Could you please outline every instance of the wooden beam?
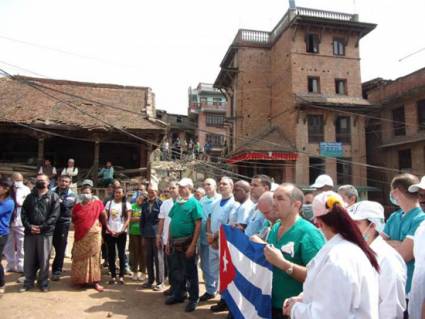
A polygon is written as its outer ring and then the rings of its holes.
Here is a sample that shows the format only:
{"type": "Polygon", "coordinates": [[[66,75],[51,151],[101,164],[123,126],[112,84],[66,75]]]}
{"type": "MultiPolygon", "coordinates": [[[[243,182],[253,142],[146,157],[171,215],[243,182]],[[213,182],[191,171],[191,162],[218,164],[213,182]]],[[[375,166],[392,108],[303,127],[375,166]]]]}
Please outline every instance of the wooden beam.
{"type": "Polygon", "coordinates": [[[93,168],[92,177],[95,184],[96,185],[98,181],[99,163],[100,145],[100,143],[98,139],[97,138],[94,144],[94,157],[93,168]]]}
{"type": "Polygon", "coordinates": [[[38,163],[39,166],[43,165],[44,155],[45,143],[45,138],[43,137],[39,137],[38,140],[38,155],[37,159],[38,163]]]}

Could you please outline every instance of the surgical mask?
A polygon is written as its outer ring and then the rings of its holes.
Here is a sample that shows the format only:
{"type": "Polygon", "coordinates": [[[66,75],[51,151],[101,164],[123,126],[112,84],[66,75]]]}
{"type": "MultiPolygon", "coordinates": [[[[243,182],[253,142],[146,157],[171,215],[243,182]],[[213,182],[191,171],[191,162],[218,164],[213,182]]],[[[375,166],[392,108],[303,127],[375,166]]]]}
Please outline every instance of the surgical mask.
{"type": "Polygon", "coordinates": [[[80,200],[83,202],[87,202],[91,200],[92,198],[92,194],[80,194],[80,200]]]}
{"type": "Polygon", "coordinates": [[[370,223],[367,228],[363,234],[363,237],[366,242],[368,241],[369,237],[368,232],[372,224],[373,223],[370,223]]]}
{"type": "Polygon", "coordinates": [[[397,201],[390,192],[389,197],[390,201],[393,205],[398,206],[399,206],[398,202],[397,201]]]}
{"type": "Polygon", "coordinates": [[[39,190],[41,190],[45,189],[45,182],[41,180],[37,180],[35,184],[35,188],[39,190]]]}
{"type": "Polygon", "coordinates": [[[314,217],[313,213],[312,204],[304,204],[302,207],[302,216],[306,219],[310,221],[312,221],[314,217]]]}
{"type": "Polygon", "coordinates": [[[24,185],[23,181],[16,181],[15,180],[14,185],[16,188],[23,187],[24,185]]]}

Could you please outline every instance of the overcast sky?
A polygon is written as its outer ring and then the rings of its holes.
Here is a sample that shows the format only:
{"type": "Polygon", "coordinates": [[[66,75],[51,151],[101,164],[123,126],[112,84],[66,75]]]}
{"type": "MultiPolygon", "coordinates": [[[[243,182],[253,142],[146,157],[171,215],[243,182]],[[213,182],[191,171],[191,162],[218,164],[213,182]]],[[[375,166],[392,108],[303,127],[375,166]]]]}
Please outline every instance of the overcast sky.
{"type": "MultiPolygon", "coordinates": [[[[213,0],[209,1],[199,0],[123,0],[117,1],[95,0],[0,0],[0,67],[14,74],[39,75],[57,79],[148,86],[152,88],[157,98],[157,107],[175,113],[185,114],[187,110],[187,91],[189,86],[196,86],[198,82],[214,82],[219,70],[219,64],[239,28],[246,28],[270,31],[288,9],[288,0],[213,0]],[[36,44],[36,47],[10,39],[36,44]]],[[[361,41],[362,81],[378,77],[393,79],[414,71],[425,66],[425,50],[400,62],[401,58],[425,47],[423,16],[425,9],[425,0],[384,1],[380,0],[296,0],[296,5],[352,13],[359,13],[361,21],[377,23],[378,27],[361,41]]]]}

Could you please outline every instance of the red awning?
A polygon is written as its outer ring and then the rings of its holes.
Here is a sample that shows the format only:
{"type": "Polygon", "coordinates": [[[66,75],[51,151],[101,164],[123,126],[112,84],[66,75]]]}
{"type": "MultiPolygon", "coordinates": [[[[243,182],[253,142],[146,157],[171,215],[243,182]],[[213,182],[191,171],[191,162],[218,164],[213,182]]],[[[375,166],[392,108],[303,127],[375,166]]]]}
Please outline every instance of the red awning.
{"type": "Polygon", "coordinates": [[[296,161],[298,158],[298,154],[296,153],[272,152],[248,152],[246,153],[234,156],[225,161],[229,164],[233,164],[242,161],[246,161],[267,160],[290,161],[296,161]]]}

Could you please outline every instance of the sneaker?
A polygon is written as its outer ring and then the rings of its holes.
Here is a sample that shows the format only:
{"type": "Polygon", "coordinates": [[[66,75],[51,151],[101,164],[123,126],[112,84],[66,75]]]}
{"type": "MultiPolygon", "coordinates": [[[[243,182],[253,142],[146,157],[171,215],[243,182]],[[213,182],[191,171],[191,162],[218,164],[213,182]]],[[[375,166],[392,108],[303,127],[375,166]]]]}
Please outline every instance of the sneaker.
{"type": "Polygon", "coordinates": [[[144,274],[140,272],[138,272],[137,275],[137,280],[140,281],[144,281],[146,278],[145,274],[144,274]]]}
{"type": "Polygon", "coordinates": [[[217,304],[210,307],[210,310],[213,312],[220,312],[228,310],[228,309],[227,305],[223,299],[220,299],[220,300],[217,304]]]}
{"type": "Polygon", "coordinates": [[[132,276],[132,280],[135,281],[139,280],[138,279],[138,276],[136,272],[134,272],[132,276]]]}
{"type": "Polygon", "coordinates": [[[115,277],[112,277],[109,281],[108,283],[111,285],[113,285],[117,284],[117,281],[115,277]]]}
{"type": "Polygon", "coordinates": [[[200,297],[199,301],[202,302],[204,302],[209,300],[215,298],[215,295],[210,294],[206,292],[200,297]]]}
{"type": "Polygon", "coordinates": [[[119,282],[120,285],[124,285],[125,283],[124,278],[122,277],[120,277],[118,282],[119,282]]]}
{"type": "Polygon", "coordinates": [[[4,285],[0,287],[0,295],[5,293],[5,285],[4,285]]]}
{"type": "Polygon", "coordinates": [[[23,284],[25,280],[25,276],[22,276],[18,278],[16,282],[22,284],[23,284]]]}
{"type": "Polygon", "coordinates": [[[20,293],[26,292],[32,289],[34,287],[30,287],[22,286],[19,290],[20,293]]]}
{"type": "Polygon", "coordinates": [[[153,291],[162,291],[164,287],[164,285],[162,284],[158,284],[152,287],[153,291]]]}
{"type": "Polygon", "coordinates": [[[166,306],[167,305],[171,305],[179,303],[183,303],[184,301],[184,299],[178,299],[173,296],[169,296],[165,301],[166,306]]]}
{"type": "Polygon", "coordinates": [[[189,301],[186,306],[185,308],[185,312],[192,312],[196,309],[197,303],[198,302],[190,301],[189,301]]]}

